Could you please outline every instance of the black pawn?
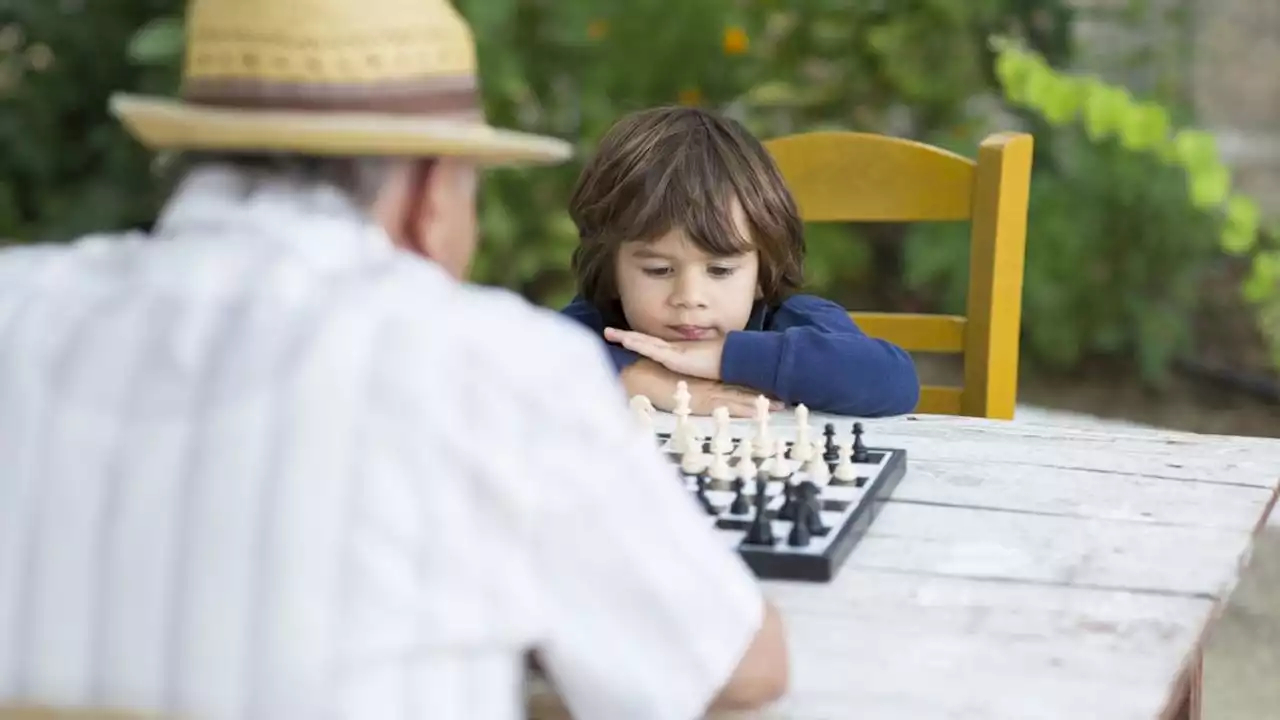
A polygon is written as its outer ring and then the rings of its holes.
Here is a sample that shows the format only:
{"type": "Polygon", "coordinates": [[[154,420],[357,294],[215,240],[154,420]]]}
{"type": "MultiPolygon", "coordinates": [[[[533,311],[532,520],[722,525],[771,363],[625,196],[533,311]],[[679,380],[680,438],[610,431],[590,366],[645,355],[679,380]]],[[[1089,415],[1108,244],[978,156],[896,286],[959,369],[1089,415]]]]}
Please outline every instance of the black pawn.
{"type": "Polygon", "coordinates": [[[757,483],[754,507],[755,511],[755,516],[746,536],[745,542],[754,545],[773,545],[775,541],[771,522],[766,511],[767,505],[767,482],[762,478],[757,483]]]}
{"type": "Polygon", "coordinates": [[[735,496],[730,506],[730,513],[738,515],[746,515],[750,507],[744,493],[745,482],[740,478],[732,480],[732,487],[735,492],[735,496]]]}
{"type": "Polygon", "coordinates": [[[869,457],[868,451],[863,439],[863,428],[861,422],[855,422],[853,426],[854,443],[853,444],[852,461],[858,463],[864,463],[868,461],[869,457]]]}
{"type": "Polygon", "coordinates": [[[699,503],[708,514],[715,514],[716,510],[714,505],[706,494],[707,485],[709,480],[708,476],[704,472],[697,475],[695,497],[699,503]]]}
{"type": "Polygon", "coordinates": [[[810,526],[810,516],[813,510],[808,503],[798,502],[796,508],[796,516],[787,539],[788,545],[794,547],[804,547],[808,545],[811,537],[810,526]]]}
{"type": "Polygon", "coordinates": [[[836,432],[834,424],[829,423],[824,426],[823,433],[825,437],[825,451],[822,459],[828,463],[836,463],[839,459],[839,454],[835,439],[836,432]]]}

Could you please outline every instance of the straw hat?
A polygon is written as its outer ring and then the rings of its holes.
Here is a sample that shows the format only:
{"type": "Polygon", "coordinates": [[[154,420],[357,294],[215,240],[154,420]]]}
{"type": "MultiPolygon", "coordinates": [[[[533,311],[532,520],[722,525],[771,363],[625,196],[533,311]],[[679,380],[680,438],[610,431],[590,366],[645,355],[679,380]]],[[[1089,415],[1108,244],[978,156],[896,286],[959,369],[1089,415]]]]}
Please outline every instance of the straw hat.
{"type": "Polygon", "coordinates": [[[298,153],[324,155],[467,156],[485,164],[528,164],[560,162],[571,155],[571,146],[563,140],[490,127],[484,120],[472,31],[448,0],[190,0],[186,17],[186,41],[181,99],[118,94],[111,99],[111,110],[140,142],[153,149],[298,153]]]}

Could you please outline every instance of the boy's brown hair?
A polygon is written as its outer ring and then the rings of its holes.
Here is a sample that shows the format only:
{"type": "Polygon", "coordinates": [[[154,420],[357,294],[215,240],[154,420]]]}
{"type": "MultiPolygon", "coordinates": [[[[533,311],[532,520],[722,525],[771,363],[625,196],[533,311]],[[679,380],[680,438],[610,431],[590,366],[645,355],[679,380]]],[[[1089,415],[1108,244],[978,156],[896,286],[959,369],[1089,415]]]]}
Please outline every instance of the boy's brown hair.
{"type": "Polygon", "coordinates": [[[760,288],[765,302],[775,304],[802,286],[805,249],[802,222],[795,202],[770,154],[754,136],[737,121],[700,109],[685,107],[660,107],[629,114],[613,126],[603,138],[596,153],[580,175],[569,205],[570,216],[578,228],[580,243],[572,258],[581,296],[597,308],[606,309],[617,299],[614,265],[619,246],[625,242],[654,240],[676,227],[682,229],[699,248],[712,256],[729,256],[755,248],[760,256],[760,288]],[[741,237],[734,224],[732,200],[740,202],[752,237],[741,237]]]}

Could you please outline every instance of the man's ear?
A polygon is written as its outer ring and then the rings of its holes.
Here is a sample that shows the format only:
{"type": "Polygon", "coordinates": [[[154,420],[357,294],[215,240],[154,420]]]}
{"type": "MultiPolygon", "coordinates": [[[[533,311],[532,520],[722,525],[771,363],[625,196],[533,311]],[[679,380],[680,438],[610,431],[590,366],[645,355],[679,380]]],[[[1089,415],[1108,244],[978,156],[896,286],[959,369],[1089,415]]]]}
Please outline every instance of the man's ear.
{"type": "Polygon", "coordinates": [[[433,225],[432,218],[436,211],[432,185],[434,178],[432,162],[424,161],[414,161],[407,164],[405,169],[404,186],[405,198],[401,206],[402,210],[399,217],[400,231],[411,251],[425,257],[429,257],[431,239],[425,235],[433,225]]]}

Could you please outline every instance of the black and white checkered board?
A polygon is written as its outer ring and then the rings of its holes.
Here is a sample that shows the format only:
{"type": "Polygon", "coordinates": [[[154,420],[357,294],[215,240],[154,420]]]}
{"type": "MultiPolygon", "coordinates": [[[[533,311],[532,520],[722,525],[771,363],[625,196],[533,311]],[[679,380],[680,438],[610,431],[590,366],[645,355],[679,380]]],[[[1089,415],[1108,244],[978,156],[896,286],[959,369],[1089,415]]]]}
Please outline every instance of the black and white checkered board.
{"type": "MultiPolygon", "coordinates": [[[[771,547],[744,542],[754,517],[756,483],[746,483],[743,489],[747,507],[745,513],[735,514],[731,509],[736,493],[727,483],[719,486],[705,478],[706,488],[704,493],[711,506],[707,513],[730,546],[738,551],[755,574],[760,578],[826,582],[832,580],[905,473],[907,462],[906,450],[868,447],[867,462],[855,463],[857,481],[845,484],[833,477],[819,492],[820,516],[825,531],[811,537],[804,547],[793,547],[787,542],[794,523],[777,515],[784,502],[785,481],[771,478],[766,485],[767,509],[775,540],[771,547]]],[[[657,436],[660,448],[677,468],[681,457],[670,448],[670,433],[660,432],[657,436]]],[[[698,476],[684,475],[684,481],[691,494],[697,496],[698,476]]],[[[738,462],[731,451],[726,459],[732,469],[738,462]]],[[[709,451],[708,438],[700,437],[704,452],[709,451]]],[[[734,447],[750,439],[734,437],[734,447]]],[[[798,470],[794,479],[802,480],[808,475],[798,470]]],[[[830,462],[827,467],[834,472],[836,462],[830,462]]],[[[820,441],[816,453],[824,452],[820,441]]],[[[788,455],[793,443],[787,441],[788,455]]]]}

